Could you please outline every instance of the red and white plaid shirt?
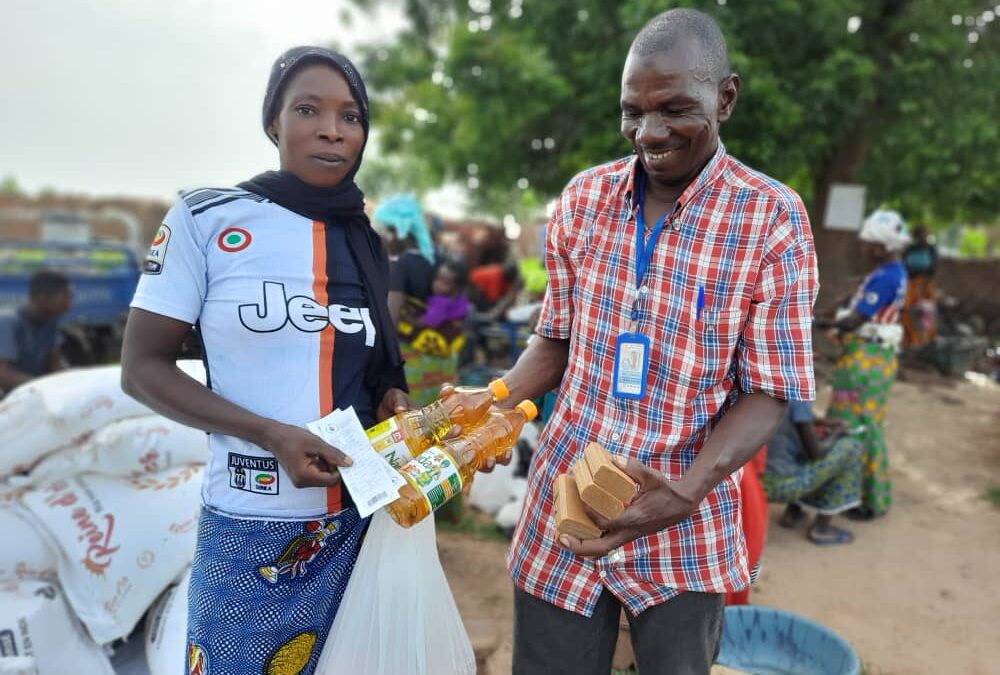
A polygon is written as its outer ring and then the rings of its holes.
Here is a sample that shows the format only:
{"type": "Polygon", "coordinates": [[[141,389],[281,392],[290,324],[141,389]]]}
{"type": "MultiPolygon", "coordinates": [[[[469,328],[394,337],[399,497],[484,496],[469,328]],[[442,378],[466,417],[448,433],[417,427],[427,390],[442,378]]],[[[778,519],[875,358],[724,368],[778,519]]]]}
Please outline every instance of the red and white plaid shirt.
{"type": "Polygon", "coordinates": [[[579,557],[557,546],[552,489],[556,476],[567,471],[589,442],[597,441],[614,453],[632,457],[676,480],[685,474],[712,429],[741,392],[763,392],[778,399],[813,400],[814,394],[811,335],[812,308],[818,288],[815,253],[807,214],[796,192],[728,156],[720,143],[716,154],[682,195],[658,241],[641,287],[636,288],[636,180],[642,169],[634,157],[591,168],[570,181],[548,226],[546,256],[549,284],[537,333],[544,337],[569,340],[569,359],[556,404],[532,463],[525,506],[506,562],[517,587],[569,611],[591,616],[603,585],[635,614],[688,590],[722,593],[746,588],[750,580],[739,506],[739,471],[719,483],[690,518],[656,535],[642,537],[598,559],[579,557]],[[630,331],[642,332],[652,342],[645,400],[619,400],[611,394],[616,337],[630,331]],[[704,308],[698,318],[698,287],[704,287],[704,308]],[[638,323],[632,323],[633,305],[639,312],[638,323]]]}

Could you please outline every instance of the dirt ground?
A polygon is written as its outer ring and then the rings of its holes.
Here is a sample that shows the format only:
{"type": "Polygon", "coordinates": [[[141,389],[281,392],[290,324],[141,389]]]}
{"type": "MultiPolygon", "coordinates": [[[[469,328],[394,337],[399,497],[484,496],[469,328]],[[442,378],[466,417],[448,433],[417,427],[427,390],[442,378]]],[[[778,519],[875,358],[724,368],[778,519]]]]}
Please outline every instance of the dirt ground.
{"type": "MultiPolygon", "coordinates": [[[[895,506],[887,517],[871,523],[849,523],[857,538],[852,545],[820,548],[804,539],[804,528],[791,532],[775,525],[781,509],[773,504],[762,576],[752,591],[751,603],[789,609],[830,627],[853,644],[870,675],[952,674],[983,675],[1000,673],[1000,509],[982,497],[989,487],[1000,485],[1000,386],[944,379],[910,371],[894,386],[887,423],[895,506]]],[[[439,532],[440,555],[461,613],[481,661],[480,673],[510,673],[511,584],[504,565],[506,542],[493,537],[460,532],[439,532]]],[[[823,410],[830,391],[821,389],[817,410],[823,410]]]]}

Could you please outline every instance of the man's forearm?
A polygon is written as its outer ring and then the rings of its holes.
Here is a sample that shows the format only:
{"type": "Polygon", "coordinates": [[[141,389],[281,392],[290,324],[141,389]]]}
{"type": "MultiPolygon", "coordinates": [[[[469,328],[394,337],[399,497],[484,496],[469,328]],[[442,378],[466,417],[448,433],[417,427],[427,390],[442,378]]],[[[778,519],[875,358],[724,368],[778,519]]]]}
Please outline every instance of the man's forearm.
{"type": "Polygon", "coordinates": [[[787,403],[762,393],[747,394],[743,393],[732,409],[727,412],[712,432],[690,467],[679,483],[682,490],[698,504],[720,482],[742,466],[770,439],[786,411],[787,403]]]}
{"type": "Polygon", "coordinates": [[[503,379],[511,395],[507,400],[511,406],[525,399],[533,399],[558,386],[566,369],[569,351],[569,340],[555,340],[539,336],[535,336],[513,367],[503,379]]]}

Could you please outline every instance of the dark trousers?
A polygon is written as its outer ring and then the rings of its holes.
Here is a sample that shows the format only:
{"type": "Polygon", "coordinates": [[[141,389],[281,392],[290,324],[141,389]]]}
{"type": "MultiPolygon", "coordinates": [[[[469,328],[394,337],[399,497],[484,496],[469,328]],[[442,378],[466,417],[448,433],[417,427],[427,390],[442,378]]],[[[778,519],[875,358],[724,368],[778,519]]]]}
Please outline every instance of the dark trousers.
{"type": "MultiPolygon", "coordinates": [[[[514,593],[514,622],[513,675],[609,675],[619,628],[621,603],[605,588],[591,618],[562,609],[515,588],[514,593]]],[[[722,594],[685,592],[666,603],[652,607],[634,617],[626,612],[630,625],[631,639],[640,675],[708,675],[718,653],[722,629],[724,598],[722,594]]]]}

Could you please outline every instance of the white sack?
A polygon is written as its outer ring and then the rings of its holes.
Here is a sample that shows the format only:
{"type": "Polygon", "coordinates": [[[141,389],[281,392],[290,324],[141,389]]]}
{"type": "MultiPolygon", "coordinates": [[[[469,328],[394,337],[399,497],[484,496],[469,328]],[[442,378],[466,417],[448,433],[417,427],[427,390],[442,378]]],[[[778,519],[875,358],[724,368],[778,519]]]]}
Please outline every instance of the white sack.
{"type": "Polygon", "coordinates": [[[501,508],[497,513],[495,519],[498,526],[505,532],[512,532],[516,526],[521,514],[524,502],[523,497],[508,503],[501,508]]]}
{"type": "Polygon", "coordinates": [[[3,535],[6,544],[0,548],[0,580],[21,580],[32,579],[55,580],[57,576],[57,555],[45,538],[37,524],[18,502],[0,506],[0,531],[3,535]]]}
{"type": "Polygon", "coordinates": [[[68,447],[57,451],[42,459],[31,472],[30,477],[34,484],[69,475],[91,472],[114,476],[137,476],[195,463],[204,464],[208,458],[208,437],[205,432],[184,425],[159,415],[146,415],[113,422],[97,430],[80,447],[68,447]]]}
{"type": "Polygon", "coordinates": [[[39,675],[34,657],[20,657],[4,658],[0,657],[0,675],[39,675]]]}
{"type": "Polygon", "coordinates": [[[507,465],[497,464],[493,471],[489,473],[477,473],[472,483],[468,499],[470,504],[488,515],[495,515],[502,507],[513,499],[511,491],[514,469],[514,461],[507,465]]]}
{"type": "MultiPolygon", "coordinates": [[[[120,386],[121,371],[119,364],[62,371],[36,379],[16,389],[0,405],[0,449],[0,476],[28,470],[41,458],[60,447],[80,444],[94,431],[116,420],[151,414],[149,409],[124,393],[120,386]]],[[[188,374],[201,382],[205,381],[204,367],[200,361],[181,361],[177,364],[188,374]]]]}
{"type": "Polygon", "coordinates": [[[183,572],[179,583],[170,587],[156,603],[147,615],[145,630],[145,645],[146,659],[151,675],[175,675],[183,671],[187,641],[187,617],[190,568],[183,572]]]}
{"type": "MultiPolygon", "coordinates": [[[[72,673],[92,675],[115,675],[108,658],[101,647],[92,642],[70,612],[57,585],[41,581],[0,581],[0,663],[7,659],[19,658],[22,665],[27,665],[25,659],[33,659],[39,675],[66,675],[72,673]]],[[[16,662],[7,664],[7,672],[20,673],[16,662]]]]}
{"type": "Polygon", "coordinates": [[[193,559],[199,510],[202,466],[188,466],[141,478],[110,477],[92,474],[57,480],[40,486],[23,497],[24,504],[52,542],[58,553],[59,577],[71,606],[87,627],[95,641],[102,644],[127,636],[153,601],[193,559]]]}

